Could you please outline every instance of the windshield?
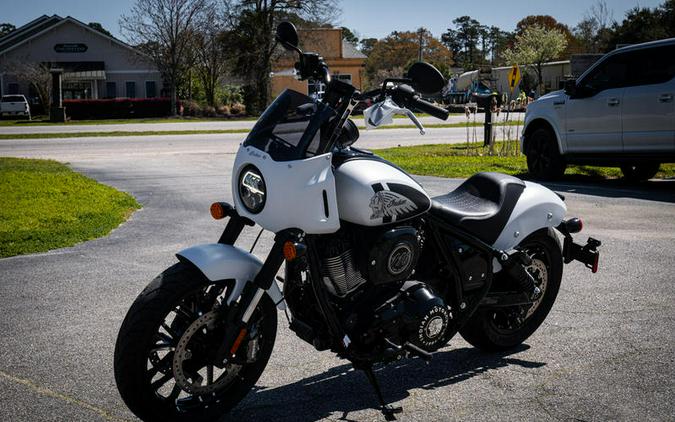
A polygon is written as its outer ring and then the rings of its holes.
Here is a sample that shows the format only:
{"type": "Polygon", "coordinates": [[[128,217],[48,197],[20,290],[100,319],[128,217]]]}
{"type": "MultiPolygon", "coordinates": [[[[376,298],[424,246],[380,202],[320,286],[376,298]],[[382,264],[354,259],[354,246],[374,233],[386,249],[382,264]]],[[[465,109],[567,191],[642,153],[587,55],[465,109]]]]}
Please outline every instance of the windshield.
{"type": "Polygon", "coordinates": [[[244,142],[243,146],[251,146],[266,152],[274,161],[288,161],[301,159],[313,156],[321,149],[321,128],[335,113],[330,107],[307,96],[298,92],[287,89],[278,97],[274,100],[261,116],[244,142]]]}

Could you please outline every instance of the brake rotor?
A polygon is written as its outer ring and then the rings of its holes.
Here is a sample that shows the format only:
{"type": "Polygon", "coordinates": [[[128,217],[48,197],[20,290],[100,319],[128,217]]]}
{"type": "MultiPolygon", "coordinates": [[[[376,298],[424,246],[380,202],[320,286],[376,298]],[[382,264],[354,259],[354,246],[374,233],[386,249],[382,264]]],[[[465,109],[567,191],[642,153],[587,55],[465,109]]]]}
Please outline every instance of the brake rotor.
{"type": "Polygon", "coordinates": [[[214,380],[214,366],[209,362],[194,362],[195,359],[202,357],[194,353],[194,342],[190,343],[198,332],[208,336],[216,322],[216,312],[212,311],[203,315],[192,323],[186,330],[177,344],[173,359],[173,372],[176,383],[185,391],[191,394],[200,395],[211,394],[230,383],[238,374],[243,365],[229,363],[223,368],[219,370],[218,378],[214,380]],[[206,379],[199,373],[202,369],[206,369],[206,379]],[[186,364],[187,364],[195,370],[186,370],[186,364]]]}
{"type": "Polygon", "coordinates": [[[539,306],[545,294],[547,285],[548,275],[548,271],[545,263],[540,259],[536,258],[532,258],[531,264],[526,267],[527,271],[533,276],[535,283],[541,292],[538,298],[530,307],[525,315],[525,319],[529,318],[536,310],[539,306]]]}

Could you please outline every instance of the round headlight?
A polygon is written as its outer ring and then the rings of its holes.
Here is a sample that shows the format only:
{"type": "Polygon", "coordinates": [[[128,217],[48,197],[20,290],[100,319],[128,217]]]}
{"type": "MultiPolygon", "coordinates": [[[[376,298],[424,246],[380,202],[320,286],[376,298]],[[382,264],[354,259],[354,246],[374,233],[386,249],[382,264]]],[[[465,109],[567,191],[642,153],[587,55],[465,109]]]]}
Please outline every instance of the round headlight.
{"type": "Polygon", "coordinates": [[[239,177],[239,196],[244,207],[251,213],[256,214],[262,211],[265,204],[266,196],[266,187],[264,179],[259,170],[254,165],[249,165],[242,170],[239,177]]]}

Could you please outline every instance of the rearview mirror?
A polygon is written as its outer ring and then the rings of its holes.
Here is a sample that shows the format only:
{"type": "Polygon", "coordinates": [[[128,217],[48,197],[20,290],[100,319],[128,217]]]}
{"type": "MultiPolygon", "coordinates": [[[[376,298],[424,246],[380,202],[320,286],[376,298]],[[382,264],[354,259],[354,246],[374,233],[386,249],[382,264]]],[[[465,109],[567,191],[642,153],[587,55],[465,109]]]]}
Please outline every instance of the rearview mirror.
{"type": "Polygon", "coordinates": [[[425,95],[433,95],[441,91],[445,85],[445,80],[441,72],[432,65],[425,62],[415,62],[410,68],[407,73],[407,77],[411,79],[413,88],[418,92],[425,95]]]}
{"type": "Polygon", "coordinates": [[[279,42],[288,50],[294,51],[298,51],[299,40],[297,31],[294,25],[290,22],[284,21],[277,26],[275,39],[279,42]]]}

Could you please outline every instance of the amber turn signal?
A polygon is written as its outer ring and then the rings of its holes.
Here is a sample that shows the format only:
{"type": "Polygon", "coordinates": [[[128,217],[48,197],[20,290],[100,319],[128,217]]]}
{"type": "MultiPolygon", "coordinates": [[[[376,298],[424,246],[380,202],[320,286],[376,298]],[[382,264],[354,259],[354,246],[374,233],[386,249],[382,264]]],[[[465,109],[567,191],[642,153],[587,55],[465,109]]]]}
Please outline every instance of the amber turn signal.
{"type": "Polygon", "coordinates": [[[210,212],[212,217],[217,220],[222,219],[226,216],[225,210],[221,202],[214,202],[210,207],[210,212]]]}
{"type": "Polygon", "coordinates": [[[286,241],[283,246],[283,254],[284,258],[288,261],[292,261],[296,259],[298,255],[297,252],[296,244],[294,242],[290,241],[286,241]]]}

